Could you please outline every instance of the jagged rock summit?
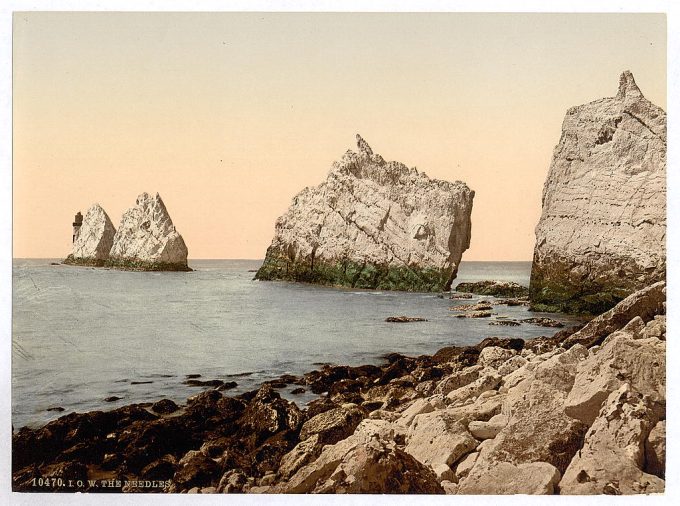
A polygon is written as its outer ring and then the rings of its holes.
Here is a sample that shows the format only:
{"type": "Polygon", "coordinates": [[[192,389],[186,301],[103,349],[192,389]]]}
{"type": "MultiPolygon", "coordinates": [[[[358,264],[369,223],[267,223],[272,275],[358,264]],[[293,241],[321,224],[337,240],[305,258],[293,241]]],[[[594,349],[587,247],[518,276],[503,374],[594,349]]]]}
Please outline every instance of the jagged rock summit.
{"type": "Polygon", "coordinates": [[[177,231],[161,198],[158,193],[153,197],[147,193],[143,193],[137,197],[135,206],[126,211],[123,215],[110,252],[110,257],[113,262],[124,265],[128,264],[133,267],[163,268],[161,270],[187,270],[187,260],[188,250],[182,237],[177,231]]]}
{"type": "Polygon", "coordinates": [[[83,218],[82,223],[74,232],[73,245],[71,254],[69,258],[93,262],[106,260],[108,258],[116,231],[109,217],[103,208],[98,203],[94,203],[88,210],[83,218]]]}
{"type": "Polygon", "coordinates": [[[602,99],[569,109],[563,122],[561,139],[555,149],[543,193],[543,212],[536,229],[536,242],[531,278],[530,295],[534,308],[575,312],[601,313],[636,290],[665,278],[666,268],[666,113],[643,96],[631,73],[627,71],[621,75],[617,97],[602,99]]]}
{"type": "Polygon", "coordinates": [[[153,198],[148,193],[143,193],[137,198],[136,205],[124,213],[117,231],[106,213],[99,204],[94,204],[87,212],[84,218],[78,212],[74,224],[73,246],[72,253],[64,260],[64,264],[112,267],[126,270],[183,271],[190,271],[187,262],[188,251],[183,239],[177,231],[158,192],[153,198]]]}
{"type": "Polygon", "coordinates": [[[333,163],[325,182],[313,188],[306,188],[296,195],[288,211],[275,222],[275,235],[255,279],[264,280],[289,280],[350,287],[416,291],[431,291],[448,290],[456,274],[463,252],[469,247],[471,227],[470,216],[474,194],[463,182],[450,182],[427,178],[425,174],[396,161],[387,162],[379,154],[375,154],[366,141],[357,134],[358,153],[348,150],[340,160],[333,163]]]}

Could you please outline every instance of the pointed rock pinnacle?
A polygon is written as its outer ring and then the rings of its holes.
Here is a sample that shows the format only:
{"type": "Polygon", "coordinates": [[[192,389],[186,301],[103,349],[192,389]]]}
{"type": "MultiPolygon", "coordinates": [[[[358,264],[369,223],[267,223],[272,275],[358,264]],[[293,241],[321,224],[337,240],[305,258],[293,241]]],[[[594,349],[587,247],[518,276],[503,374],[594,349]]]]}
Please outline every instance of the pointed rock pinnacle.
{"type": "Polygon", "coordinates": [[[627,97],[641,97],[643,96],[634,79],[632,72],[625,70],[621,75],[619,81],[619,86],[617,96],[618,99],[623,99],[627,97]]]}
{"type": "Polygon", "coordinates": [[[356,134],[357,145],[360,152],[364,153],[372,157],[373,153],[373,152],[371,148],[367,142],[358,134],[356,134]]]}

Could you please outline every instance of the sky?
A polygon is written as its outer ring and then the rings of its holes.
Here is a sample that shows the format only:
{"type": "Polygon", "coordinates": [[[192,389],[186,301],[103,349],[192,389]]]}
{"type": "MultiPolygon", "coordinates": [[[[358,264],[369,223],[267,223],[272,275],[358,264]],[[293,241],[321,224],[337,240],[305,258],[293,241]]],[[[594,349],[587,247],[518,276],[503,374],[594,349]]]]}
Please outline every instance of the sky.
{"type": "Polygon", "coordinates": [[[160,193],[189,249],[189,258],[262,258],[273,236],[275,219],[286,211],[297,191],[323,182],[333,161],[354,145],[357,132],[387,160],[397,160],[439,179],[464,181],[475,191],[471,245],[462,260],[531,260],[535,228],[541,213],[541,192],[567,108],[616,94],[620,72],[630,69],[645,97],[666,110],[666,18],[664,14],[258,13],[18,13],[13,21],[13,257],[63,258],[70,252],[73,216],[98,201],[116,225],[141,192],[160,193]]]}

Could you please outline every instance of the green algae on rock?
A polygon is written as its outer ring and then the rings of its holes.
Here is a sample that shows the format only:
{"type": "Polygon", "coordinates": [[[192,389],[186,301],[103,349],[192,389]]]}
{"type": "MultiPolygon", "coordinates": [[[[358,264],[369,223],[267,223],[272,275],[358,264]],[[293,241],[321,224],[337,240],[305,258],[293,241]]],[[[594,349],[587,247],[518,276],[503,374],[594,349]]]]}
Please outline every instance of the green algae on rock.
{"type": "Polygon", "coordinates": [[[110,268],[119,270],[136,271],[161,271],[184,272],[188,272],[193,270],[185,263],[176,263],[152,262],[135,259],[105,259],[107,260],[78,257],[74,257],[70,254],[62,263],[66,265],[97,267],[110,268]]]}

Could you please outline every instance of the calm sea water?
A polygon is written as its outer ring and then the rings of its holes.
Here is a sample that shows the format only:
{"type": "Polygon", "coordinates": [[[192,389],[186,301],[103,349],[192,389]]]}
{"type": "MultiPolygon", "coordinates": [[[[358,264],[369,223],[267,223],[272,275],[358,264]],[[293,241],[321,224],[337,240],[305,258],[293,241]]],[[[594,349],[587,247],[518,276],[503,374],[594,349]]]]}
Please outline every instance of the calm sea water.
{"type": "MultiPolygon", "coordinates": [[[[253,281],[253,272],[262,262],[241,260],[190,260],[194,273],[152,273],[128,272],[49,264],[53,260],[15,259],[13,269],[12,414],[14,429],[27,425],[36,426],[73,411],[108,409],[133,402],[152,401],[167,397],[180,402],[201,390],[183,384],[186,374],[201,374],[203,380],[216,379],[237,381],[236,394],[285,373],[300,374],[316,368],[321,363],[350,364],[381,363],[381,356],[391,351],[412,355],[429,354],[446,345],[474,344],[489,336],[529,337],[552,334],[555,330],[524,324],[519,327],[488,326],[489,319],[457,319],[447,307],[471,301],[455,301],[432,294],[335,289],[294,283],[253,281]],[[402,314],[427,318],[428,322],[405,324],[385,323],[385,317],[402,314]],[[115,395],[122,399],[109,404],[103,400],[115,395]],[[60,413],[46,410],[57,405],[66,409],[60,413]]],[[[490,279],[513,281],[528,285],[531,262],[463,262],[456,282],[490,279]]],[[[526,308],[498,306],[497,313],[511,317],[532,317],[526,308]]],[[[288,388],[281,393],[303,405],[312,397],[290,396],[288,388]]],[[[544,314],[571,324],[576,321],[562,315],[544,314]]]]}

